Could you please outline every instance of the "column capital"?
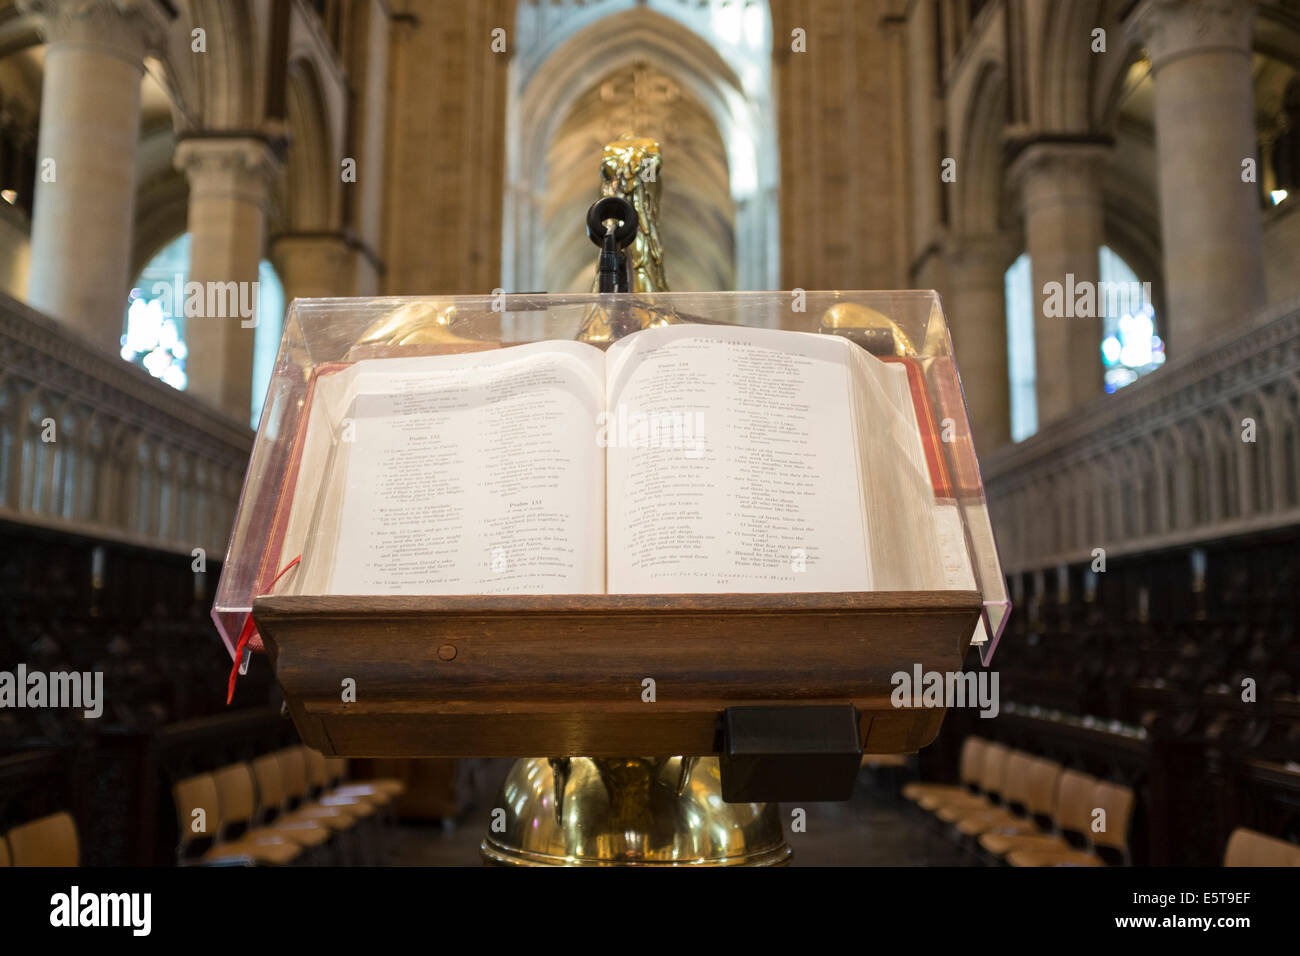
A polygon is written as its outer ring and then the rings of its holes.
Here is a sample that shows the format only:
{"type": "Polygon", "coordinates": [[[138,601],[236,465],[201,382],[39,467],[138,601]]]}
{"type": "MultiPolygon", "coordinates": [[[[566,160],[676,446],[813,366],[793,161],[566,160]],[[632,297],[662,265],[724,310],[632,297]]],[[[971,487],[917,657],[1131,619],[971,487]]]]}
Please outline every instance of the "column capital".
{"type": "Polygon", "coordinates": [[[1022,149],[1008,168],[1007,180],[1011,189],[1018,194],[1022,209],[1031,209],[1042,202],[1100,201],[1101,177],[1105,164],[1111,152],[1111,145],[1094,139],[1075,141],[1045,140],[1031,143],[1022,149]]]}
{"type": "Polygon", "coordinates": [[[1145,45],[1155,73],[1171,61],[1189,55],[1211,51],[1239,53],[1250,56],[1256,7],[1256,0],[1200,0],[1192,4],[1180,0],[1142,0],[1127,21],[1126,30],[1145,45]]]}
{"type": "Polygon", "coordinates": [[[1011,236],[1001,233],[985,233],[953,236],[946,245],[944,258],[947,271],[947,286],[955,292],[968,289],[976,289],[996,286],[1000,291],[1005,272],[1015,257],[1017,250],[1011,236]]]}
{"type": "Polygon", "coordinates": [[[349,236],[345,231],[313,231],[281,232],[272,237],[268,244],[273,249],[281,248],[292,251],[304,250],[314,252],[326,253],[338,250],[348,250],[351,246],[349,236]]]}
{"type": "Polygon", "coordinates": [[[177,145],[174,158],[174,166],[186,174],[193,198],[220,199],[250,203],[265,207],[271,183],[282,169],[282,161],[277,151],[265,140],[245,135],[201,135],[185,137],[177,145]]]}
{"type": "Polygon", "coordinates": [[[146,54],[163,48],[170,18],[158,0],[19,0],[19,9],[36,18],[40,33],[52,48],[65,47],[92,48],[127,61],[141,71],[146,54]]]}
{"type": "Polygon", "coordinates": [[[268,243],[268,256],[279,272],[284,287],[286,299],[348,295],[355,288],[357,267],[362,258],[362,253],[350,240],[346,233],[340,232],[312,232],[282,233],[275,236],[268,243]]]}
{"type": "Polygon", "coordinates": [[[957,234],[950,237],[945,250],[945,257],[949,265],[958,269],[997,269],[999,278],[1013,259],[1016,251],[1012,236],[1002,233],[980,233],[976,234],[957,234]]]}

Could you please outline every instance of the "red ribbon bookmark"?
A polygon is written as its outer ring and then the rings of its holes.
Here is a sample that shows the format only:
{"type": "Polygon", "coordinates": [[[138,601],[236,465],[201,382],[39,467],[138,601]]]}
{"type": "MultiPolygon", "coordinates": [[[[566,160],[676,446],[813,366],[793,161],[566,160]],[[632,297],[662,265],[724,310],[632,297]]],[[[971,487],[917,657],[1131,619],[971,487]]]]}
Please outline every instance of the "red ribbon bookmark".
{"type": "MultiPolygon", "coordinates": [[[[256,631],[255,623],[250,610],[246,618],[239,635],[235,649],[234,662],[229,676],[228,687],[227,705],[231,704],[240,667],[248,642],[256,631]]],[[[283,568],[268,585],[267,590],[271,590],[283,576],[300,562],[301,554],[283,568]]]]}

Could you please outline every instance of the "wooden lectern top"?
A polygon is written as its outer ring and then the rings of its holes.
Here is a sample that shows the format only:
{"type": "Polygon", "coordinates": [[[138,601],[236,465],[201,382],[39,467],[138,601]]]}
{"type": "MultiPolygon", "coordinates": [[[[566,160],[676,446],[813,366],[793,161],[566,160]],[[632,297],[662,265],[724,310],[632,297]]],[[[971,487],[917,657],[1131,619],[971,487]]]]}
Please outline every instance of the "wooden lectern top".
{"type": "Polygon", "coordinates": [[[878,753],[913,752],[931,742],[945,711],[894,707],[890,700],[894,672],[959,670],[982,604],[978,591],[841,593],[448,597],[264,597],[256,600],[253,611],[293,717],[306,742],[325,753],[352,756],[485,756],[667,754],[695,755],[717,753],[723,708],[756,704],[855,704],[865,751],[878,753]]]}

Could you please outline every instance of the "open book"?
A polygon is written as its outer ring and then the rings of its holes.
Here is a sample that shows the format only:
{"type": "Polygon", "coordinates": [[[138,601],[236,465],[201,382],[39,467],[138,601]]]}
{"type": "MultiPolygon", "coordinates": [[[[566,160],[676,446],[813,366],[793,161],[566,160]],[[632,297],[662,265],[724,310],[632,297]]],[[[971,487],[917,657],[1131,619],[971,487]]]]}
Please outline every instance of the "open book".
{"type": "Polygon", "coordinates": [[[639,331],[603,350],[573,341],[551,341],[456,355],[368,359],[316,370],[295,470],[286,481],[273,571],[301,555],[300,565],[273,589],[282,594],[693,593],[971,589],[976,587],[917,362],[879,358],[836,336],[724,326],[679,325],[639,331]]]}

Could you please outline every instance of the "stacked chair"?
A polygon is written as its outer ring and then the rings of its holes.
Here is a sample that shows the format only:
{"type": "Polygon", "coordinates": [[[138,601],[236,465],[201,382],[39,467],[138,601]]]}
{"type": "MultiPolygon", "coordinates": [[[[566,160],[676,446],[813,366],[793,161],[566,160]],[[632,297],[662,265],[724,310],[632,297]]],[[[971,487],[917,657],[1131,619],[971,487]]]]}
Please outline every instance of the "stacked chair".
{"type": "Polygon", "coordinates": [[[961,838],[972,839],[987,831],[998,829],[1009,832],[1034,826],[1029,818],[1033,773],[1037,758],[1020,752],[1012,752],[1007,755],[1002,790],[1002,805],[979,808],[943,808],[938,814],[940,819],[951,824],[961,838]]]}
{"type": "Polygon", "coordinates": [[[257,822],[267,816],[266,807],[258,804],[258,793],[250,766],[245,763],[235,763],[219,769],[212,774],[216,786],[217,804],[221,812],[221,822],[226,838],[237,841],[250,839],[289,844],[300,849],[303,857],[310,861],[313,851],[327,843],[331,832],[323,825],[310,821],[273,820],[263,826],[257,822]]]}
{"type": "Polygon", "coordinates": [[[374,864],[380,859],[381,825],[391,819],[391,808],[403,790],[399,780],[345,782],[346,760],[330,761],[305,746],[293,746],[257,757],[250,763],[236,763],[180,781],[172,788],[181,834],[178,856],[180,864],[216,864],[273,865],[337,863],[374,864]],[[203,818],[205,825],[196,831],[194,820],[203,818]]]}
{"type": "Polygon", "coordinates": [[[1055,817],[1059,781],[1063,770],[1060,764],[1046,758],[1018,754],[1019,762],[1009,762],[1008,777],[1008,811],[1001,814],[989,814],[961,819],[956,825],[958,832],[976,845],[983,834],[994,833],[1004,837],[1049,831],[1052,827],[1055,817]]]}
{"type": "Polygon", "coordinates": [[[1006,799],[1007,773],[1012,754],[1007,748],[999,743],[985,743],[980,755],[980,768],[977,780],[979,792],[963,794],[930,796],[921,800],[919,805],[935,814],[942,823],[952,824],[965,815],[976,813],[988,813],[1002,809],[1006,799]]]}
{"type": "Polygon", "coordinates": [[[903,788],[904,797],[950,829],[952,835],[988,862],[1018,866],[1098,866],[1130,864],[1128,833],[1135,804],[1133,789],[1100,780],[1082,772],[1063,768],[1060,763],[973,736],[964,741],[960,758],[959,785],[912,783],[903,788]]]}
{"type": "MultiPolygon", "coordinates": [[[[957,784],[910,782],[901,789],[905,799],[944,827],[948,834],[985,863],[1021,867],[1066,866],[1102,867],[1131,865],[1130,832],[1136,807],[1135,790],[1067,767],[1056,761],[971,735],[964,739],[960,753],[957,784]]],[[[1223,866],[1300,866],[1300,844],[1242,827],[1232,831],[1224,850],[1223,866]]]]}
{"type": "Polygon", "coordinates": [[[980,850],[994,862],[1010,862],[1009,855],[1017,850],[1035,848],[1075,849],[1086,846],[1091,814],[1089,799],[1097,780],[1091,776],[1074,770],[1066,770],[1056,763],[1049,771],[1040,765],[1038,778],[1031,780],[1031,786],[1036,785],[1034,804],[1040,806],[1051,803],[1044,820],[1041,811],[1032,819],[1010,826],[994,826],[977,835],[975,841],[980,850]],[[1045,799],[1040,790],[1045,787],[1051,790],[1050,801],[1045,799]]]}
{"type": "Polygon", "coordinates": [[[1062,771],[1055,832],[1012,836],[1005,857],[1007,862],[1017,867],[1127,865],[1131,862],[1128,844],[1128,831],[1135,800],[1133,789],[1101,781],[1070,771],[1062,771]],[[1103,821],[1105,826],[1094,830],[1094,824],[1103,821]]]}
{"type": "Polygon", "coordinates": [[[948,824],[964,814],[992,811],[1001,807],[1010,755],[1009,749],[1000,744],[971,737],[962,746],[959,774],[963,783],[959,786],[922,784],[912,783],[903,788],[904,797],[948,824]]]}
{"type": "Polygon", "coordinates": [[[223,822],[217,784],[213,774],[207,773],[194,776],[178,782],[172,790],[177,811],[180,836],[177,861],[183,864],[201,862],[209,864],[282,865],[295,861],[302,854],[298,846],[283,838],[276,838],[264,830],[249,830],[235,837],[234,832],[239,829],[239,822],[232,819],[223,822]]]}

